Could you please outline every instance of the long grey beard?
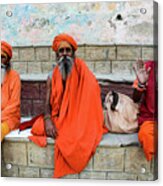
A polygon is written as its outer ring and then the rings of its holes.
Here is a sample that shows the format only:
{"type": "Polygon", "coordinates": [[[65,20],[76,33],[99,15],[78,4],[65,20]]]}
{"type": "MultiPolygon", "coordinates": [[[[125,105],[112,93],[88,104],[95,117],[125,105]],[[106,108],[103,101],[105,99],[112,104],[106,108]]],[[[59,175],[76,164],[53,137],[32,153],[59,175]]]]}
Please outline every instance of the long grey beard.
{"type": "Polygon", "coordinates": [[[6,69],[1,67],[1,84],[3,84],[4,78],[6,73],[6,69]]]}
{"type": "Polygon", "coordinates": [[[58,60],[58,64],[60,72],[62,76],[62,79],[65,81],[68,75],[71,71],[74,61],[75,60],[71,57],[67,56],[63,56],[58,60]]]}

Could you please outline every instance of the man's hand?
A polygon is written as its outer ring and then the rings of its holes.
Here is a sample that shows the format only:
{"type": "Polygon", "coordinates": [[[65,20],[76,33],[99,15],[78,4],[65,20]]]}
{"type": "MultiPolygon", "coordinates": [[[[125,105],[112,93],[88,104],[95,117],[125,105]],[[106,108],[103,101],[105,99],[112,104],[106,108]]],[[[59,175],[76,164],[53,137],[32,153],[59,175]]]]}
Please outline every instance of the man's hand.
{"type": "Polygon", "coordinates": [[[58,132],[56,128],[51,119],[52,118],[49,118],[44,121],[44,122],[46,134],[48,137],[52,137],[52,138],[56,139],[58,135],[58,132]]]}
{"type": "Polygon", "coordinates": [[[146,85],[147,81],[148,81],[149,75],[151,68],[150,67],[147,69],[146,69],[143,61],[142,60],[138,60],[133,66],[133,68],[137,77],[138,80],[140,84],[146,85]]]}

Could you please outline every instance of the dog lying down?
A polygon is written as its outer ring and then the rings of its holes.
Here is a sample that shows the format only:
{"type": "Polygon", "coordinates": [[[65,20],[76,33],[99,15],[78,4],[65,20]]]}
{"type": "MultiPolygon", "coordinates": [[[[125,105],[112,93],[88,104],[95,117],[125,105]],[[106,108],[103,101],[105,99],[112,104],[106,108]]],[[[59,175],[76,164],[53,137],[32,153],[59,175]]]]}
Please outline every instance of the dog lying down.
{"type": "Polygon", "coordinates": [[[139,111],[138,106],[138,104],[134,103],[134,102],[131,98],[126,95],[113,91],[108,91],[110,92],[106,95],[104,104],[107,110],[106,110],[104,114],[105,116],[105,124],[106,126],[109,130],[109,132],[118,133],[132,133],[137,132],[138,128],[138,121],[137,119],[139,111]]]}

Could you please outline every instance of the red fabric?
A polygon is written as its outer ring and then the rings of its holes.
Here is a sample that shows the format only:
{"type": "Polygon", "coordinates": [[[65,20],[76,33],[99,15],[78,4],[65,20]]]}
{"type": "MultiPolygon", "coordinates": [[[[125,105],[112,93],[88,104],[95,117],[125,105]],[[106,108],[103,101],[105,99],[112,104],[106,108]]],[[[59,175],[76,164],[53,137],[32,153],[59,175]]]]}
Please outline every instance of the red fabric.
{"type": "MultiPolygon", "coordinates": [[[[55,164],[54,177],[61,177],[68,174],[72,174],[81,172],[86,166],[92,156],[95,152],[96,148],[100,141],[102,137],[103,132],[106,132],[106,128],[103,128],[104,120],[103,112],[102,107],[100,95],[100,89],[98,84],[93,74],[89,70],[82,60],[76,58],[71,72],[67,78],[65,90],[63,90],[62,79],[58,66],[53,70],[51,101],[52,111],[51,115],[58,131],[58,136],[55,142],[55,154],[54,152],[55,164]]],[[[37,121],[33,124],[39,126],[33,126],[32,131],[33,134],[44,134],[43,118],[37,121]]],[[[31,139],[38,144],[35,139],[31,139]]]]}
{"type": "MultiPolygon", "coordinates": [[[[156,92],[156,87],[155,70],[156,70],[155,66],[155,62],[153,61],[149,61],[145,63],[146,70],[149,67],[151,67],[150,73],[146,88],[143,102],[141,103],[140,110],[140,114],[138,118],[139,125],[140,124],[141,124],[145,121],[156,121],[157,115],[157,109],[156,92]]],[[[135,80],[134,85],[136,84],[137,80],[135,80]]]]}
{"type": "Polygon", "coordinates": [[[55,37],[53,42],[52,49],[56,52],[58,50],[59,46],[62,41],[65,41],[72,45],[75,51],[76,51],[78,47],[76,42],[70,35],[66,34],[62,33],[64,34],[61,34],[55,37]]]}
{"type": "Polygon", "coordinates": [[[138,137],[141,144],[143,148],[145,156],[148,161],[152,160],[153,155],[155,155],[157,150],[156,151],[157,147],[157,127],[156,122],[152,121],[145,121],[140,127],[140,129],[138,133],[138,137]]]}
{"type": "Polygon", "coordinates": [[[1,50],[6,53],[7,53],[7,54],[11,59],[12,57],[12,46],[6,42],[5,41],[1,41],[1,50]]]}
{"type": "Polygon", "coordinates": [[[20,126],[19,127],[19,131],[21,132],[23,130],[30,128],[32,128],[33,125],[36,120],[41,116],[43,116],[43,114],[41,114],[37,116],[28,121],[22,122],[20,126]]]}

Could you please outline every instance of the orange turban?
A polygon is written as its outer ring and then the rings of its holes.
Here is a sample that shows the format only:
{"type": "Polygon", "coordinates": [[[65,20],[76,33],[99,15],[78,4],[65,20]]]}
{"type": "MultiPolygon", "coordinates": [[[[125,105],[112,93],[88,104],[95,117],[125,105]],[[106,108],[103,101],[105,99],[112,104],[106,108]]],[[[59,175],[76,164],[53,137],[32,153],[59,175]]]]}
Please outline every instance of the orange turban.
{"type": "Polygon", "coordinates": [[[5,52],[11,59],[12,57],[12,46],[6,42],[5,41],[1,41],[1,51],[5,52]]]}
{"type": "Polygon", "coordinates": [[[62,33],[63,34],[60,34],[54,38],[52,48],[56,53],[58,49],[61,42],[64,41],[65,41],[72,45],[75,51],[77,50],[77,46],[78,47],[76,42],[70,35],[62,33]]]}

